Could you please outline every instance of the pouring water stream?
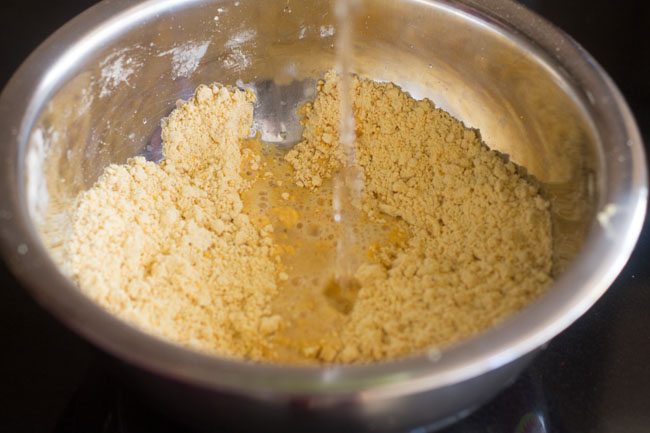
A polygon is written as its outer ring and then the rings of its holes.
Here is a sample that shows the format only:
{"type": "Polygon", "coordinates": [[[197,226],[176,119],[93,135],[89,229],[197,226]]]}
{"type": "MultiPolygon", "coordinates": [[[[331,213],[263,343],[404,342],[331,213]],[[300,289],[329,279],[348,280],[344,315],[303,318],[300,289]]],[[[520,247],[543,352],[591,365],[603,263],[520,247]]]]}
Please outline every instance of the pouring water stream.
{"type": "Polygon", "coordinates": [[[339,140],[343,154],[342,168],[334,175],[333,204],[333,217],[339,228],[339,233],[336,245],[335,282],[344,290],[355,284],[353,277],[359,265],[359,259],[354,252],[355,236],[353,229],[353,224],[358,218],[363,182],[360,171],[357,165],[355,151],[355,125],[352,102],[352,76],[353,50],[352,39],[354,14],[359,7],[359,0],[335,0],[335,11],[338,27],[336,43],[336,61],[340,79],[339,84],[340,108],[339,140]]]}

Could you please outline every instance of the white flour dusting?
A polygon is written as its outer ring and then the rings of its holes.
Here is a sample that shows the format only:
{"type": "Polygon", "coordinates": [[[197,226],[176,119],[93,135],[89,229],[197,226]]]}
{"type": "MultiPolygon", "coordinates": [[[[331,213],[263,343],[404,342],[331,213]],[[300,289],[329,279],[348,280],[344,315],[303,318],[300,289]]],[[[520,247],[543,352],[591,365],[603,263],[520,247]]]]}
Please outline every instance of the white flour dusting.
{"type": "Polygon", "coordinates": [[[31,216],[38,224],[42,223],[44,214],[47,208],[49,200],[48,192],[44,174],[44,162],[47,155],[48,143],[42,129],[38,128],[32,134],[26,157],[26,164],[27,174],[26,178],[27,188],[27,199],[29,211],[31,216]]]}
{"type": "Polygon", "coordinates": [[[133,48],[125,48],[114,52],[105,58],[100,64],[101,69],[99,83],[101,90],[99,96],[101,98],[109,95],[119,84],[124,83],[128,84],[128,78],[143,64],[133,58],[126,55],[126,52],[133,48]]]}
{"type": "Polygon", "coordinates": [[[190,77],[192,73],[196,70],[201,60],[207,51],[210,41],[206,41],[202,42],[192,42],[181,45],[160,53],[158,57],[170,55],[172,56],[172,78],[176,79],[180,77],[190,77]]]}
{"type": "Polygon", "coordinates": [[[223,65],[228,68],[236,71],[240,71],[245,69],[252,64],[250,57],[243,52],[239,48],[234,48],[226,57],[223,61],[223,65]]]}
{"type": "Polygon", "coordinates": [[[240,71],[250,66],[252,62],[250,58],[240,47],[245,44],[253,41],[257,34],[255,30],[249,29],[238,32],[229,39],[228,39],[224,45],[225,48],[230,51],[225,57],[222,64],[227,68],[232,69],[236,71],[240,71]]]}
{"type": "Polygon", "coordinates": [[[335,29],[333,25],[326,25],[328,26],[322,25],[324,26],[320,26],[320,36],[321,38],[325,38],[332,37],[335,33],[335,29]]]}
{"type": "Polygon", "coordinates": [[[240,46],[252,40],[256,35],[256,30],[249,29],[237,33],[230,38],[224,45],[226,49],[232,49],[240,46]]]}
{"type": "Polygon", "coordinates": [[[612,224],[612,220],[615,215],[619,213],[619,209],[614,203],[609,203],[603,207],[603,208],[597,215],[597,221],[605,231],[606,235],[611,238],[615,238],[615,235],[612,224]]]}
{"type": "Polygon", "coordinates": [[[83,88],[81,91],[81,101],[77,109],[77,115],[82,116],[90,107],[94,99],[94,98],[89,88],[83,88]]]}

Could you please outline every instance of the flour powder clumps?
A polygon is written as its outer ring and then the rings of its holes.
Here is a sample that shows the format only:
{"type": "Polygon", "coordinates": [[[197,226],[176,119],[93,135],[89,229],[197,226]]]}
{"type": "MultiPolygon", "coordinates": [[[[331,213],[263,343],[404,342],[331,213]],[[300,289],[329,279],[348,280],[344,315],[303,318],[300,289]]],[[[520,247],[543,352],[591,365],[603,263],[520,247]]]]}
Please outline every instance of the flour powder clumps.
{"type": "MultiPolygon", "coordinates": [[[[275,181],[269,158],[258,148],[246,144],[252,125],[254,94],[217,85],[200,86],[193,97],[179,105],[162,124],[164,160],[157,164],[136,156],[125,164],[108,166],[95,185],[80,195],[74,216],[73,236],[66,245],[67,269],[83,291],[113,313],[144,330],[183,345],[215,354],[261,361],[300,363],[358,363],[389,359],[455,343],[493,326],[540,296],[551,282],[552,244],[549,205],[534,182],[519,167],[485,145],[479,134],[426,100],[416,101],[395,85],[355,78],[353,83],[357,162],[364,184],[360,209],[369,226],[384,229],[386,242],[369,242],[355,276],[358,283],[353,300],[338,308],[321,288],[299,301],[287,295],[289,285],[304,284],[296,276],[304,257],[289,257],[304,246],[291,245],[291,230],[309,230],[316,236],[327,231],[312,227],[304,215],[321,218],[323,227],[330,223],[328,212],[314,213],[296,201],[304,194],[324,194],[344,160],[338,137],[339,114],[338,77],[330,72],[318,83],[316,99],[301,109],[304,126],[303,140],[273,164],[290,171],[290,181],[275,181]],[[266,201],[254,210],[241,197],[268,184],[277,189],[277,203],[266,201]],[[316,337],[300,339],[300,322],[322,327],[316,337]]],[[[313,203],[329,210],[326,197],[313,203]]],[[[320,265],[317,272],[332,273],[320,265]]]]}

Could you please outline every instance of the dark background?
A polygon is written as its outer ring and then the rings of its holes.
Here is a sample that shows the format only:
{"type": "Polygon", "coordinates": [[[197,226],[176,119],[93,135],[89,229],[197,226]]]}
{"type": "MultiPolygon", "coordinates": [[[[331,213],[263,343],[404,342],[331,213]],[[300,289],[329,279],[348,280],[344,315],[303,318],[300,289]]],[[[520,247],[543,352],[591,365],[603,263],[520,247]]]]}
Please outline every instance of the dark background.
{"type": "MultiPolygon", "coordinates": [[[[650,274],[647,258],[650,254],[650,234],[647,221],[638,246],[625,269],[607,293],[587,314],[554,340],[517,383],[468,419],[444,431],[449,432],[537,433],[548,432],[585,433],[623,433],[650,432],[650,274]]],[[[62,326],[32,301],[0,263],[0,432],[66,432],[181,431],[171,422],[152,421],[160,416],[125,396],[130,394],[113,381],[104,355],[62,326]],[[115,422],[126,414],[143,418],[131,427],[123,421],[115,422]]],[[[523,2],[570,34],[600,62],[623,91],[636,116],[646,142],[650,141],[650,1],[577,0],[530,0],[523,2]]],[[[94,3],[90,0],[59,1],[45,0],[3,1],[0,5],[0,87],[4,87],[13,72],[31,51],[62,24],[94,3]]]]}

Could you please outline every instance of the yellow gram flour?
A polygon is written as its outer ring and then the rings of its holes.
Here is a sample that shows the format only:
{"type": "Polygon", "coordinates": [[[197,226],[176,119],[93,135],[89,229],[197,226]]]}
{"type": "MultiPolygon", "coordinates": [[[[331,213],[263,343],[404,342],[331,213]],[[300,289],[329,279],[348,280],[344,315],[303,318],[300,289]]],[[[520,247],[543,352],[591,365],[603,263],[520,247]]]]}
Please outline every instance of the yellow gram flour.
{"type": "Polygon", "coordinates": [[[416,101],[393,84],[382,84],[355,78],[353,83],[357,162],[364,181],[360,218],[353,227],[357,241],[355,255],[362,258],[353,286],[342,289],[333,283],[334,247],[340,229],[331,219],[332,175],[342,167],[343,155],[338,143],[339,103],[336,74],[330,73],[318,85],[316,100],[303,108],[304,139],[287,153],[248,137],[252,123],[254,94],[217,85],[198,87],[195,96],[180,104],[163,123],[164,162],[157,164],[136,156],[123,165],[110,165],[92,188],[80,196],[74,217],[73,236],[66,246],[66,267],[85,293],[125,320],[149,332],[199,350],[227,356],[280,363],[361,363],[394,358],[435,347],[444,347],[486,329],[525,306],[542,293],[551,281],[551,228],[547,202],[514,164],[487,148],[476,132],[426,100],[416,101]]]}

